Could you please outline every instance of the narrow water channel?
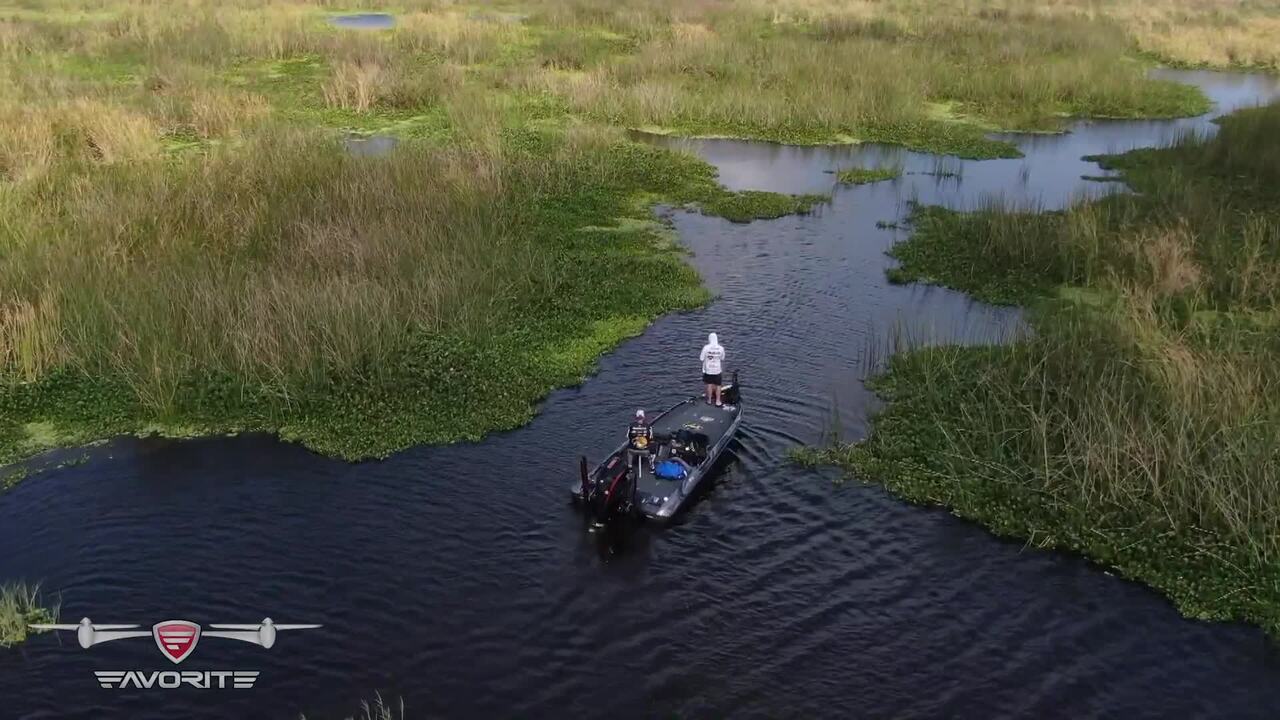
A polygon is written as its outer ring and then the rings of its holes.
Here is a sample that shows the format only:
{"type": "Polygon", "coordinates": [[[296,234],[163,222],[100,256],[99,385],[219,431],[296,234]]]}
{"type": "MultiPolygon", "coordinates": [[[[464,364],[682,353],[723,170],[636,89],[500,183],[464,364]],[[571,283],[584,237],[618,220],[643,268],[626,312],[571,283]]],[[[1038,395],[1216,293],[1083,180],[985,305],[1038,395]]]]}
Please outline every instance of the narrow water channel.
{"type": "MultiPolygon", "coordinates": [[[[261,670],[252,691],[100,689],[91,671],[174,669],[148,639],[80,649],[71,633],[48,634],[0,655],[0,718],[335,718],[351,713],[362,696],[403,697],[410,718],[449,717],[1273,717],[1280,704],[1280,652],[1255,628],[1187,621],[1158,595],[1069,555],[1025,549],[941,511],[905,505],[873,485],[834,484],[831,472],[798,470],[785,461],[788,448],[831,435],[860,436],[876,401],[861,385],[869,361],[897,334],[923,341],[995,342],[1018,330],[1018,311],[992,308],[945,289],[887,284],[885,252],[899,231],[876,226],[902,218],[907,200],[971,208],[994,197],[1050,209],[1079,195],[1119,189],[1080,178],[1101,172],[1080,156],[1166,142],[1189,129],[1212,129],[1207,117],[1169,122],[1086,122],[1064,136],[1016,136],[1026,158],[968,163],[885,147],[805,148],[716,140],[679,142],[715,164],[729,187],[835,194],[816,214],[741,225],[678,211],[672,220],[717,299],[704,310],[668,316],[600,361],[599,372],[580,387],[554,392],[529,426],[470,445],[413,449],[381,462],[347,465],[262,436],[194,440],[122,439],[88,450],[89,462],[38,475],[0,497],[0,579],[40,579],[62,594],[64,620],[144,624],[179,618],[201,623],[324,623],[323,629],[282,635],[273,649],[209,640],[179,670],[261,670]],[[656,409],[697,390],[697,353],[708,331],[717,331],[744,383],[744,427],[714,488],[673,528],[640,534],[616,554],[604,555],[567,504],[566,489],[580,451],[596,458],[616,445],[635,407],[656,409]],[[897,182],[837,188],[831,169],[899,162],[907,173],[897,182]]],[[[1176,72],[1207,91],[1224,111],[1280,96],[1280,82],[1255,76],[1176,72]]]]}

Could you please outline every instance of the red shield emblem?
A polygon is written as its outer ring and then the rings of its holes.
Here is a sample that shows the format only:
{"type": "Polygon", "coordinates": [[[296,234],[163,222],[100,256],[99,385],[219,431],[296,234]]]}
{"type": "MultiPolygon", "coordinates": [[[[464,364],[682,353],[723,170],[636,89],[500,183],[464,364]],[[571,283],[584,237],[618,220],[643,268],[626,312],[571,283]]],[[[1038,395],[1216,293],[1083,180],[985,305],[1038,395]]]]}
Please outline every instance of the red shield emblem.
{"type": "Polygon", "coordinates": [[[159,623],[153,626],[153,636],[157,645],[165,656],[169,658],[175,664],[182,662],[193,652],[200,637],[201,630],[200,625],[186,621],[174,620],[159,623]]]}

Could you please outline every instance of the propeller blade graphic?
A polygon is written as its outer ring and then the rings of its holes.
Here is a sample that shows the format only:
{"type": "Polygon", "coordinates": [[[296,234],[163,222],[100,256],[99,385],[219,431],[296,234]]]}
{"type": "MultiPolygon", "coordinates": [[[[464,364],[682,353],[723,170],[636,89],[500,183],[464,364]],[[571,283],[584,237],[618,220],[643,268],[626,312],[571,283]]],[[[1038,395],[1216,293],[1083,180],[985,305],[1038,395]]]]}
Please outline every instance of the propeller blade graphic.
{"type": "MultiPolygon", "coordinates": [[[[49,630],[69,630],[74,631],[79,629],[85,625],[81,624],[32,624],[27,626],[34,629],[49,630]]],[[[113,630],[129,630],[136,629],[141,626],[134,624],[90,624],[87,626],[96,631],[113,630]]]]}
{"type": "Polygon", "coordinates": [[[104,632],[96,632],[91,644],[95,645],[110,641],[124,639],[152,637],[153,633],[150,631],[106,631],[104,632]]]}
{"type": "Polygon", "coordinates": [[[256,629],[249,631],[206,631],[203,633],[205,637],[210,637],[243,641],[262,646],[262,642],[259,633],[256,629]]]}
{"type": "MultiPolygon", "coordinates": [[[[260,630],[264,624],[210,624],[209,628],[220,630],[233,630],[256,631],[260,630]]],[[[316,624],[274,624],[273,627],[278,630],[313,629],[322,627],[322,625],[316,624]]]]}

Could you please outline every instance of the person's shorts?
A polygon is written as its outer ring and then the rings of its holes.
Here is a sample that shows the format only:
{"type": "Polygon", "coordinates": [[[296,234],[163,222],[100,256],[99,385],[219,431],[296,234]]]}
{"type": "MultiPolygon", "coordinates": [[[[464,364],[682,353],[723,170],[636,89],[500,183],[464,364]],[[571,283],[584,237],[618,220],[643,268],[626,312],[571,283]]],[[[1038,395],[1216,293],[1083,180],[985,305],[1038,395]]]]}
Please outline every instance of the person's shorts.
{"type": "Polygon", "coordinates": [[[713,385],[720,385],[722,376],[720,373],[712,374],[703,373],[703,378],[704,384],[713,385]]]}

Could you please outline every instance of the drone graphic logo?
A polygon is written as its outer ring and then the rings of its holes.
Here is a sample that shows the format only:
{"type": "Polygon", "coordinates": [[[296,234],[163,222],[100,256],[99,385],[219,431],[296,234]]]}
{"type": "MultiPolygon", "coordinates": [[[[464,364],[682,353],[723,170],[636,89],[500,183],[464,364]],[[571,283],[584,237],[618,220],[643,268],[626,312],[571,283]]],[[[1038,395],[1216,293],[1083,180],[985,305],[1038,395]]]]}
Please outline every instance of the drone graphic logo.
{"type": "MultiPolygon", "coordinates": [[[[33,630],[56,630],[75,631],[79,645],[85,649],[104,643],[118,640],[151,636],[162,654],[174,664],[179,664],[191,656],[202,636],[243,641],[268,649],[274,646],[279,631],[313,629],[323,627],[317,624],[275,624],[269,617],[256,624],[212,624],[207,632],[197,623],[184,620],[167,620],[153,625],[151,631],[143,630],[136,624],[94,624],[87,616],[78,624],[31,624],[33,630]]],[[[210,687],[244,689],[251,688],[259,673],[255,671],[197,671],[191,672],[95,671],[96,676],[103,688],[177,688],[184,684],[206,689],[210,687]]]]}
{"type": "Polygon", "coordinates": [[[157,645],[164,654],[176,664],[180,663],[188,657],[193,652],[200,637],[201,629],[199,625],[186,621],[167,621],[153,626],[153,635],[157,645]]]}

